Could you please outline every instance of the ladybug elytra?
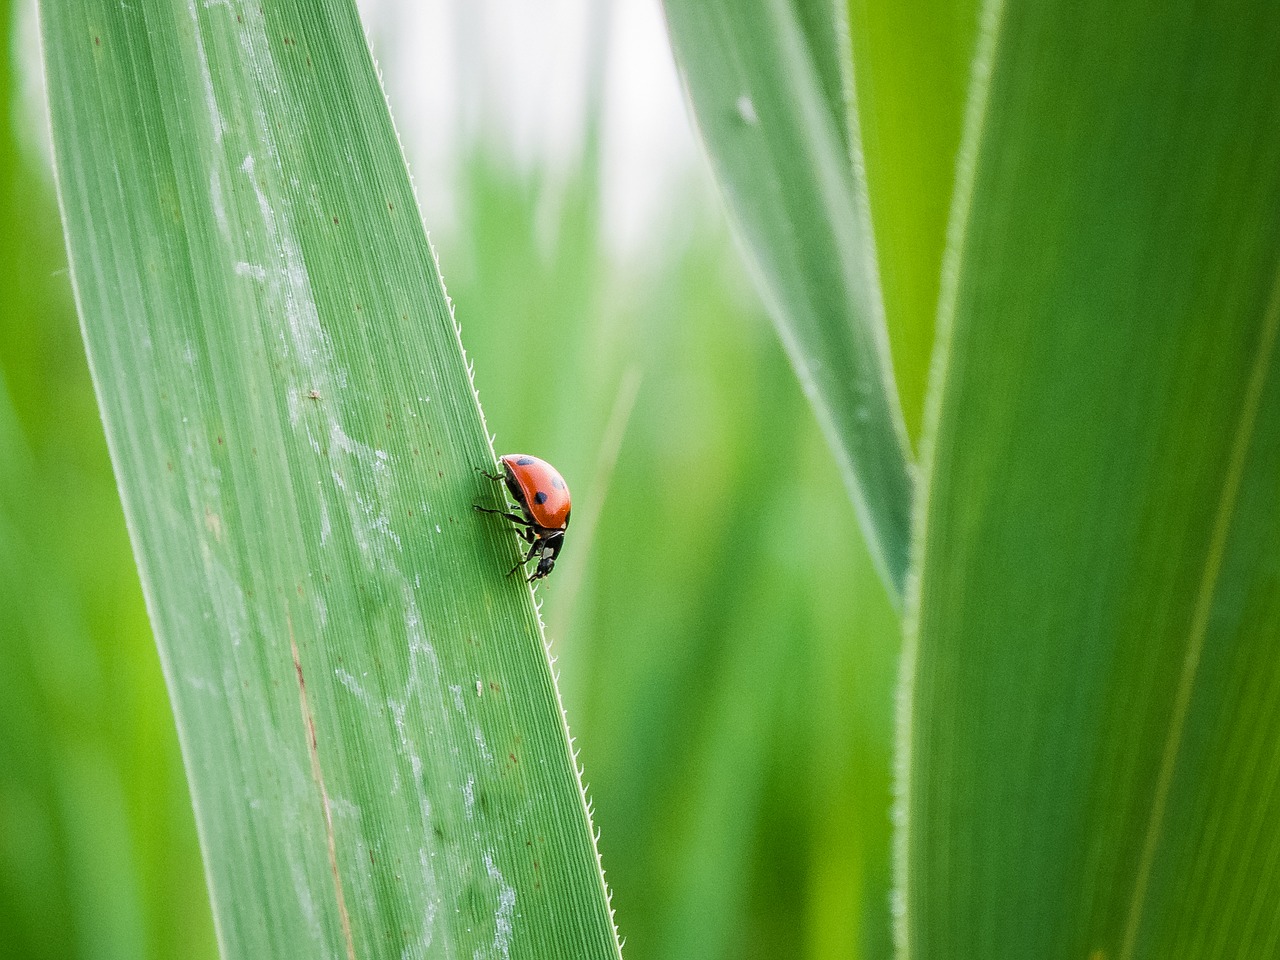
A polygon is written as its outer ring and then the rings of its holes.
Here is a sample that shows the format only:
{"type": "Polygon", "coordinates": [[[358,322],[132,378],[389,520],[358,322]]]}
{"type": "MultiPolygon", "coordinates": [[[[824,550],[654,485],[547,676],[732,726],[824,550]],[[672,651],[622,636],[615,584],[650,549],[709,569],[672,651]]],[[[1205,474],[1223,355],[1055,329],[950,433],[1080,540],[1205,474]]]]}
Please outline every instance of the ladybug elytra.
{"type": "Polygon", "coordinates": [[[499,457],[504,474],[496,475],[480,471],[494,481],[504,481],[509,493],[519,506],[522,517],[510,512],[474,505],[476,510],[500,515],[518,525],[520,534],[530,545],[529,550],[510,572],[509,576],[531,559],[537,559],[537,567],[528,578],[528,583],[544,578],[552,571],[561,548],[570,517],[571,502],[568,487],[557,470],[542,459],[522,454],[510,454],[499,457]]]}

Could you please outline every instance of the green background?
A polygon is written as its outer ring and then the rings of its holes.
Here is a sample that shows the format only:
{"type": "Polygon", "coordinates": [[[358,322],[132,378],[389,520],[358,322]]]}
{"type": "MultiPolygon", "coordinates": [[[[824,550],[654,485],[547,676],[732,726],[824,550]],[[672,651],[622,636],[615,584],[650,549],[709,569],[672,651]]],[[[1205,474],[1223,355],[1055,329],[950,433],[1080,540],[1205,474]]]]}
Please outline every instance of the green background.
{"type": "MultiPolygon", "coordinates": [[[[741,5],[668,0],[676,54],[711,165],[775,309],[767,320],[704,176],[671,190],[643,255],[621,258],[605,236],[600,90],[590,91],[587,134],[567,166],[521,162],[483,122],[451,148],[454,222],[433,234],[497,447],[553,461],[575,489],[575,521],[554,578],[540,591],[629,957],[881,957],[924,958],[1270,957],[1280,941],[1276,663],[1280,450],[1280,255],[1280,8],[1265,0],[1182,6],[1041,0],[926,3],[850,0],[831,23],[817,0],[760,0],[750,23],[734,18],[741,5]],[[855,343],[876,343],[887,328],[899,395],[855,399],[888,383],[855,343]],[[856,529],[851,490],[881,540],[869,553],[856,529]],[[876,562],[902,594],[902,631],[876,562]],[[874,233],[843,221],[865,201],[874,233]]],[[[5,65],[0,297],[0,722],[0,926],[15,957],[212,955],[211,928],[182,773],[72,313],[48,173],[16,108],[12,64],[5,65]]]]}

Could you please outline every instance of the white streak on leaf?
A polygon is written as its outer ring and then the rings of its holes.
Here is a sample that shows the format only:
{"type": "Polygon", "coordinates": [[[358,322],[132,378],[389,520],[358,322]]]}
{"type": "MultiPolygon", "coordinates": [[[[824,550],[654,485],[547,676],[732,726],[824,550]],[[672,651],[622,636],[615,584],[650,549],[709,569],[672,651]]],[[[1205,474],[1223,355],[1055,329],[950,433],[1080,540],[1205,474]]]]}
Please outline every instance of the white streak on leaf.
{"type": "MultiPolygon", "coordinates": [[[[484,862],[488,876],[498,885],[498,904],[494,919],[495,933],[493,946],[505,960],[509,960],[516,895],[514,887],[507,883],[495,864],[491,853],[485,852],[484,862]]],[[[479,960],[480,953],[477,949],[475,957],[479,960]]]]}
{"type": "Polygon", "coordinates": [[[226,210],[221,177],[221,168],[216,162],[212,167],[210,173],[210,194],[211,204],[219,231],[224,240],[229,240],[231,232],[226,210]]]}
{"type": "Polygon", "coordinates": [[[483,759],[491,765],[494,764],[494,757],[487,746],[483,733],[479,725],[477,724],[473,726],[473,739],[483,759]]]}
{"type": "Polygon", "coordinates": [[[453,702],[456,710],[461,714],[465,716],[465,709],[463,701],[461,685],[454,685],[450,684],[449,689],[453,697],[453,702]]]}
{"type": "Polygon", "coordinates": [[[266,280],[266,269],[261,265],[238,260],[234,265],[234,270],[237,276],[247,276],[257,281],[262,282],[266,280]]]}
{"type": "Polygon", "coordinates": [[[469,774],[463,788],[464,806],[465,814],[468,820],[473,819],[475,803],[474,786],[474,776],[469,774]]]}
{"type": "Polygon", "coordinates": [[[368,694],[360,683],[354,676],[344,669],[339,668],[334,671],[337,679],[361,701],[366,704],[371,703],[368,694]]]}
{"type": "Polygon", "coordinates": [[[209,64],[201,35],[197,9],[194,2],[189,2],[188,7],[192,22],[192,31],[200,74],[203,86],[206,106],[213,131],[215,144],[221,144],[225,128],[225,123],[218,105],[209,64]]]}

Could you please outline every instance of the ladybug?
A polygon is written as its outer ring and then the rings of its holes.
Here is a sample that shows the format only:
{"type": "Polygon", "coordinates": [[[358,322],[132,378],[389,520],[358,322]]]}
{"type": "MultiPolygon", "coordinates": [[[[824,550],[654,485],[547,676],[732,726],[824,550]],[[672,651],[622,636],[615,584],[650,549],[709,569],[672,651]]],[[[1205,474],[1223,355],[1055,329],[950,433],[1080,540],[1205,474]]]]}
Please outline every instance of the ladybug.
{"type": "Polygon", "coordinates": [[[492,480],[505,482],[508,492],[518,504],[523,515],[474,505],[478,511],[500,515],[520,526],[519,534],[530,544],[529,550],[510,572],[509,576],[531,559],[537,558],[537,567],[527,581],[532,582],[550,575],[561,548],[570,517],[571,502],[568,487],[559,472],[548,463],[538,458],[521,454],[510,454],[499,457],[504,474],[496,475],[480,470],[482,474],[492,480]]]}

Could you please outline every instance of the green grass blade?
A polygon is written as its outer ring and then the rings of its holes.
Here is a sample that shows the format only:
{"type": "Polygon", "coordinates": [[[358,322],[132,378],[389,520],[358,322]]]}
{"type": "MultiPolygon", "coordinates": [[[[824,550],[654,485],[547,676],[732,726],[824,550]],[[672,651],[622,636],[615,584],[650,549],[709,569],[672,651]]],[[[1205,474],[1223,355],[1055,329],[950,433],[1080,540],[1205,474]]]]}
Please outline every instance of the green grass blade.
{"type": "Polygon", "coordinates": [[[912,485],[908,442],[894,382],[872,239],[858,172],[856,133],[847,122],[842,79],[845,44],[831,6],[806,0],[736,2],[668,0],[665,5],[670,35],[691,106],[724,196],[783,341],[835,453],[880,570],[900,596],[907,564],[912,485]]]}
{"type": "Polygon", "coordinates": [[[359,20],[346,0],[270,3],[55,2],[42,4],[42,28],[64,224],[90,362],[186,759],[224,957],[618,956],[601,875],[529,589],[504,575],[516,555],[512,532],[471,509],[496,493],[474,470],[493,457],[359,20]]]}
{"type": "Polygon", "coordinates": [[[1280,354],[1280,8],[1262,0],[1206,7],[1009,0],[989,3],[952,227],[931,423],[927,429],[919,596],[912,601],[910,719],[903,732],[907,768],[904,957],[1118,959],[1272,957],[1280,943],[1280,814],[1275,745],[1280,738],[1280,609],[1276,571],[1280,564],[1280,354]]]}

